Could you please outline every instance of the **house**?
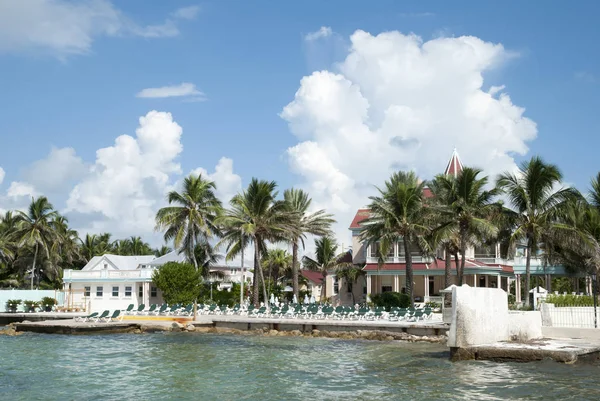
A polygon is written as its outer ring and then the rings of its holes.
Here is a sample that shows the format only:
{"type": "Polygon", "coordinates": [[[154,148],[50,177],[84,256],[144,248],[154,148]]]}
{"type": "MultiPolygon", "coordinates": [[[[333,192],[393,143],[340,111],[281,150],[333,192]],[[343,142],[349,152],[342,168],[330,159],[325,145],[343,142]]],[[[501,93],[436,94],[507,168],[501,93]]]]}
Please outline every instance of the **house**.
{"type": "Polygon", "coordinates": [[[320,272],[309,270],[302,269],[299,271],[301,275],[305,280],[306,284],[301,286],[300,290],[307,291],[310,297],[314,297],[318,302],[321,298],[322,292],[323,274],[320,272]]]}
{"type": "MultiPolygon", "coordinates": [[[[70,308],[78,308],[93,312],[106,310],[125,309],[132,303],[136,308],[141,304],[147,305],[160,304],[164,302],[161,292],[152,282],[152,276],[154,272],[167,262],[183,262],[186,256],[174,251],[160,257],[152,255],[126,256],[108,254],[93,257],[81,270],[66,269],[63,273],[63,282],[66,306],[70,308]]],[[[241,267],[215,266],[210,272],[219,271],[219,280],[224,283],[239,282],[241,275],[241,267]]],[[[245,269],[244,276],[251,279],[253,275],[245,269]]]]}
{"type": "MultiPolygon", "coordinates": [[[[353,286],[346,283],[340,283],[332,273],[327,276],[327,294],[338,297],[337,301],[343,304],[351,304],[349,294],[353,295],[354,302],[363,302],[369,299],[370,295],[391,291],[402,292],[406,289],[406,274],[405,251],[402,240],[395,244],[382,265],[378,264],[378,243],[370,244],[360,239],[361,222],[370,216],[369,209],[364,208],[357,211],[349,227],[352,234],[352,263],[362,268],[364,274],[353,286]]],[[[520,276],[525,274],[525,248],[518,245],[515,257],[508,259],[501,258],[500,243],[489,246],[469,247],[466,252],[466,261],[464,271],[464,283],[471,286],[501,288],[508,292],[513,282],[517,302],[521,302],[520,276]]],[[[417,301],[441,301],[440,290],[445,289],[445,255],[443,249],[439,249],[434,257],[424,256],[416,245],[411,251],[413,263],[413,295],[417,301]]],[[[540,258],[532,257],[531,274],[545,277],[548,289],[551,275],[568,275],[562,266],[548,266],[544,269],[540,258]]],[[[455,148],[443,174],[456,176],[462,171],[463,165],[455,148]]],[[[452,285],[457,283],[456,265],[453,257],[451,264],[452,276],[452,285]]],[[[425,186],[423,195],[427,198],[433,197],[431,190],[425,186]]]]}

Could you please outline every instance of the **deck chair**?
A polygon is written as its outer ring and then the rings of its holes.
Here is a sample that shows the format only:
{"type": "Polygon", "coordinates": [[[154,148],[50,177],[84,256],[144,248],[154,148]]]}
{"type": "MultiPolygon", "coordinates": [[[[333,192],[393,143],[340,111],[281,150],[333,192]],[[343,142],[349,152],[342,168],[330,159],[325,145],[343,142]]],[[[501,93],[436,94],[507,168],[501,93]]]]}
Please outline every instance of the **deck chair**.
{"type": "Polygon", "coordinates": [[[129,304],[129,305],[125,311],[124,312],[125,315],[128,315],[133,314],[134,304],[129,304]]]}
{"type": "Polygon", "coordinates": [[[122,315],[120,315],[121,310],[116,309],[111,316],[103,318],[103,321],[106,323],[111,322],[115,320],[117,320],[121,321],[122,319],[122,315]]]}
{"type": "Polygon", "coordinates": [[[77,317],[73,320],[80,322],[87,322],[97,317],[98,316],[98,312],[94,312],[86,316],[78,317],[77,317]]]}
{"type": "Polygon", "coordinates": [[[110,312],[109,310],[104,310],[101,315],[95,317],[90,319],[90,321],[93,320],[96,322],[98,322],[105,319],[109,316],[110,312]]]}
{"type": "Polygon", "coordinates": [[[146,315],[154,314],[157,308],[157,306],[156,304],[152,304],[148,310],[143,312],[146,315]]]}
{"type": "Polygon", "coordinates": [[[137,315],[141,315],[143,312],[145,308],[145,304],[140,304],[137,309],[138,310],[133,311],[132,314],[137,315]]]}

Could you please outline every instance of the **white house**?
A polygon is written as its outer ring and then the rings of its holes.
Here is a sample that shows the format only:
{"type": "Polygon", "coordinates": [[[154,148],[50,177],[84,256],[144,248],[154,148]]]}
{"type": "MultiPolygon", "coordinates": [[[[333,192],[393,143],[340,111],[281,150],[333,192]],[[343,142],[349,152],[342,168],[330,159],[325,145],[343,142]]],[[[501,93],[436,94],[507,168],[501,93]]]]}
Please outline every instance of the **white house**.
{"type": "MultiPolygon", "coordinates": [[[[153,272],[165,263],[174,261],[179,262],[186,258],[178,252],[174,251],[158,258],[153,255],[133,256],[124,256],[108,254],[93,257],[81,270],[65,269],[63,275],[63,282],[66,306],[70,308],[78,308],[93,312],[106,310],[125,309],[132,303],[136,308],[141,304],[148,306],[152,304],[163,304],[162,292],[152,283],[153,272]]],[[[239,282],[241,277],[241,271],[240,267],[223,266],[216,266],[210,271],[221,271],[223,277],[218,280],[224,283],[239,282]]],[[[245,270],[244,275],[247,280],[252,278],[252,273],[245,270]]]]}

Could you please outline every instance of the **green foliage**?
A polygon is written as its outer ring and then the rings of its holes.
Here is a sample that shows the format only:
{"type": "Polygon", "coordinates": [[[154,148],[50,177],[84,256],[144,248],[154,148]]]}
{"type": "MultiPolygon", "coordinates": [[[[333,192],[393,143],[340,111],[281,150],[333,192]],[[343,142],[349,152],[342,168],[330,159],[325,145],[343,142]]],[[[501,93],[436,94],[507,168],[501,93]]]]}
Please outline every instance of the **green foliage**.
{"type": "Polygon", "coordinates": [[[556,308],[557,307],[574,307],[593,306],[593,296],[583,295],[576,295],[570,294],[560,295],[552,294],[548,295],[545,302],[554,304],[556,308]]]}
{"type": "Polygon", "coordinates": [[[23,302],[25,307],[25,310],[31,312],[35,311],[36,308],[40,306],[39,302],[28,300],[27,300],[23,302]]]}
{"type": "Polygon", "coordinates": [[[512,294],[509,293],[508,296],[508,304],[510,305],[514,305],[516,302],[516,296],[512,294]]]}
{"type": "Polygon", "coordinates": [[[46,307],[50,307],[56,305],[56,301],[54,298],[50,297],[43,297],[40,303],[42,305],[46,307]]]}
{"type": "Polygon", "coordinates": [[[371,300],[375,306],[383,306],[389,311],[391,307],[397,307],[406,308],[411,306],[410,297],[406,294],[395,292],[386,292],[384,293],[371,295],[371,300]]]}
{"type": "Polygon", "coordinates": [[[431,302],[426,302],[424,306],[435,310],[441,309],[441,303],[433,302],[429,301],[431,302]]]}
{"type": "Polygon", "coordinates": [[[201,278],[200,273],[191,263],[168,262],[159,269],[154,272],[152,280],[161,291],[164,299],[169,304],[188,304],[193,302],[198,298],[200,291],[201,278]]]}
{"type": "Polygon", "coordinates": [[[15,300],[8,300],[6,303],[8,307],[12,307],[13,308],[18,306],[21,305],[22,301],[23,300],[17,299],[13,299],[15,300]]]}
{"type": "Polygon", "coordinates": [[[240,298],[240,285],[234,282],[232,285],[231,291],[224,290],[218,291],[218,283],[203,283],[201,293],[201,302],[208,304],[226,305],[230,307],[234,306],[235,304],[239,304],[240,298]],[[212,300],[210,298],[210,286],[213,285],[212,300]]]}

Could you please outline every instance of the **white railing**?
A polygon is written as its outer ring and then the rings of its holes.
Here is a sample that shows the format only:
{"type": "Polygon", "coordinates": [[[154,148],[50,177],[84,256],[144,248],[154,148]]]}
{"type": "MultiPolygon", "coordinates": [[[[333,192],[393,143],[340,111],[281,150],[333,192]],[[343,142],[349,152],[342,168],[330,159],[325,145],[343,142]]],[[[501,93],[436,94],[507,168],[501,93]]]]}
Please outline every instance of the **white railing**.
{"type": "MultiPolygon", "coordinates": [[[[433,262],[433,259],[429,257],[425,257],[421,255],[413,255],[412,260],[413,263],[429,263],[433,262]]],[[[398,257],[388,257],[385,259],[385,263],[405,263],[405,257],[402,255],[398,257]]],[[[379,259],[376,257],[369,257],[365,258],[367,263],[378,263],[379,259]]]]}
{"type": "Polygon", "coordinates": [[[494,264],[513,266],[515,262],[512,260],[490,256],[475,255],[475,259],[476,261],[484,263],[493,265],[494,264]]]}
{"type": "Polygon", "coordinates": [[[97,279],[151,279],[154,270],[150,269],[126,270],[121,271],[119,270],[110,270],[88,271],[84,271],[65,269],[63,276],[63,280],[76,279],[74,280],[97,279]]]}

